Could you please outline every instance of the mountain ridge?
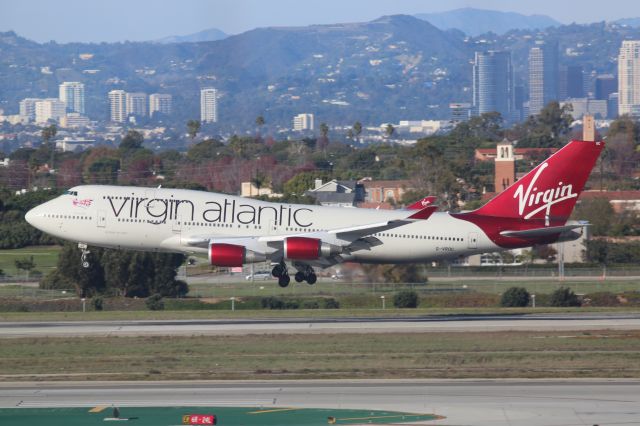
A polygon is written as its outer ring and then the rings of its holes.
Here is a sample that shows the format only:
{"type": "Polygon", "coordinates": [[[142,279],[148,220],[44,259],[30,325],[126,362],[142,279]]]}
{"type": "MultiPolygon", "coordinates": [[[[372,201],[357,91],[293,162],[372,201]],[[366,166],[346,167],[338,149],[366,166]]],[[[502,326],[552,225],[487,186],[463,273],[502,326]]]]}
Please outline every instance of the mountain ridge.
{"type": "Polygon", "coordinates": [[[454,29],[458,29],[468,35],[475,36],[491,32],[501,35],[511,30],[524,30],[543,29],[554,26],[562,25],[560,22],[546,15],[526,15],[514,12],[506,12],[491,10],[466,7],[443,12],[417,14],[413,16],[428,21],[441,30],[454,29]]]}

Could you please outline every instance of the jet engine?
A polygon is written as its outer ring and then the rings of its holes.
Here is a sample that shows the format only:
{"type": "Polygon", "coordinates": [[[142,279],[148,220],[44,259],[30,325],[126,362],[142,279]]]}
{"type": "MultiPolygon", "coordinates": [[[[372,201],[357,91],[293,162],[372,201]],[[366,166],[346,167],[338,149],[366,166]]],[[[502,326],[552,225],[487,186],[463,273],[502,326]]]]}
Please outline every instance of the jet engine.
{"type": "Polygon", "coordinates": [[[340,247],[321,241],[320,239],[304,237],[289,237],[284,240],[284,256],[286,259],[297,260],[314,260],[323,257],[329,257],[329,256],[340,253],[340,247]]]}
{"type": "Polygon", "coordinates": [[[224,243],[210,243],[208,253],[210,264],[216,266],[234,267],[241,266],[246,263],[260,262],[266,260],[266,254],[255,252],[247,249],[243,246],[224,243]]]}

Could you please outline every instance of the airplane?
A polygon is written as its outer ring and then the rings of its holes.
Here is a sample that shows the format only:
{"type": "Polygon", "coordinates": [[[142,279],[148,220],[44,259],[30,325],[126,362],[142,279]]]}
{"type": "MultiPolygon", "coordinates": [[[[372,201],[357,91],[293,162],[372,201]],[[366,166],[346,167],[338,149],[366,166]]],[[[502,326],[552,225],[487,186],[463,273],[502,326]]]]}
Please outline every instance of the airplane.
{"type": "Polygon", "coordinates": [[[403,210],[380,210],[274,203],[229,195],[182,189],[99,185],[84,185],[73,187],[60,196],[28,211],[25,217],[30,224],[48,234],[77,243],[82,252],[83,266],[87,267],[88,246],[207,255],[211,266],[235,267],[256,262],[270,261],[280,286],[285,287],[290,283],[288,263],[295,268],[294,280],[314,284],[317,278],[314,268],[324,268],[343,262],[378,263],[417,263],[573,240],[579,237],[586,223],[567,221],[604,145],[601,141],[591,142],[573,140],[477,210],[465,212],[436,212],[435,197],[427,197],[403,210]]]}

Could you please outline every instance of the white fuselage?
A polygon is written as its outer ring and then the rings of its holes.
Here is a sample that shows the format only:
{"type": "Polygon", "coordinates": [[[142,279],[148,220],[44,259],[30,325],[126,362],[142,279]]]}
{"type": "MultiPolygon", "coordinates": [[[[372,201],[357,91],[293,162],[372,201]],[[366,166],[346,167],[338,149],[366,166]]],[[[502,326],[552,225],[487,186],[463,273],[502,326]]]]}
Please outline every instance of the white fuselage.
{"type": "MultiPolygon", "coordinates": [[[[229,195],[178,189],[88,185],[73,188],[65,194],[30,211],[27,216],[28,222],[47,233],[68,240],[96,246],[140,250],[207,254],[207,248],[190,245],[189,241],[200,238],[214,240],[221,238],[293,235],[303,236],[310,233],[362,225],[407,217],[407,211],[398,210],[394,211],[271,203],[229,195]]],[[[491,241],[479,227],[470,222],[458,219],[444,212],[436,212],[427,220],[416,221],[387,231],[373,234],[382,244],[350,254],[345,260],[370,263],[422,262],[436,259],[451,258],[502,249],[491,241]]]]}

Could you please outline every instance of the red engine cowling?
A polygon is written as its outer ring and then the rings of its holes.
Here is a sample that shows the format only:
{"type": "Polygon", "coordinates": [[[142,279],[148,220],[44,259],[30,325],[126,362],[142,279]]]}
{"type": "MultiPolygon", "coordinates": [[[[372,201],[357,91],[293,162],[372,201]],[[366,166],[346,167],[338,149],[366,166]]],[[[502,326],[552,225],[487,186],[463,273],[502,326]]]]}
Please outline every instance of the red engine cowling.
{"type": "Polygon", "coordinates": [[[209,245],[209,261],[211,265],[218,266],[233,267],[242,266],[245,262],[246,252],[246,248],[242,246],[223,243],[213,243],[209,245]]]}
{"type": "Polygon", "coordinates": [[[284,255],[286,259],[301,260],[314,260],[319,258],[322,253],[322,243],[319,239],[303,237],[289,237],[284,240],[284,255]]]}

